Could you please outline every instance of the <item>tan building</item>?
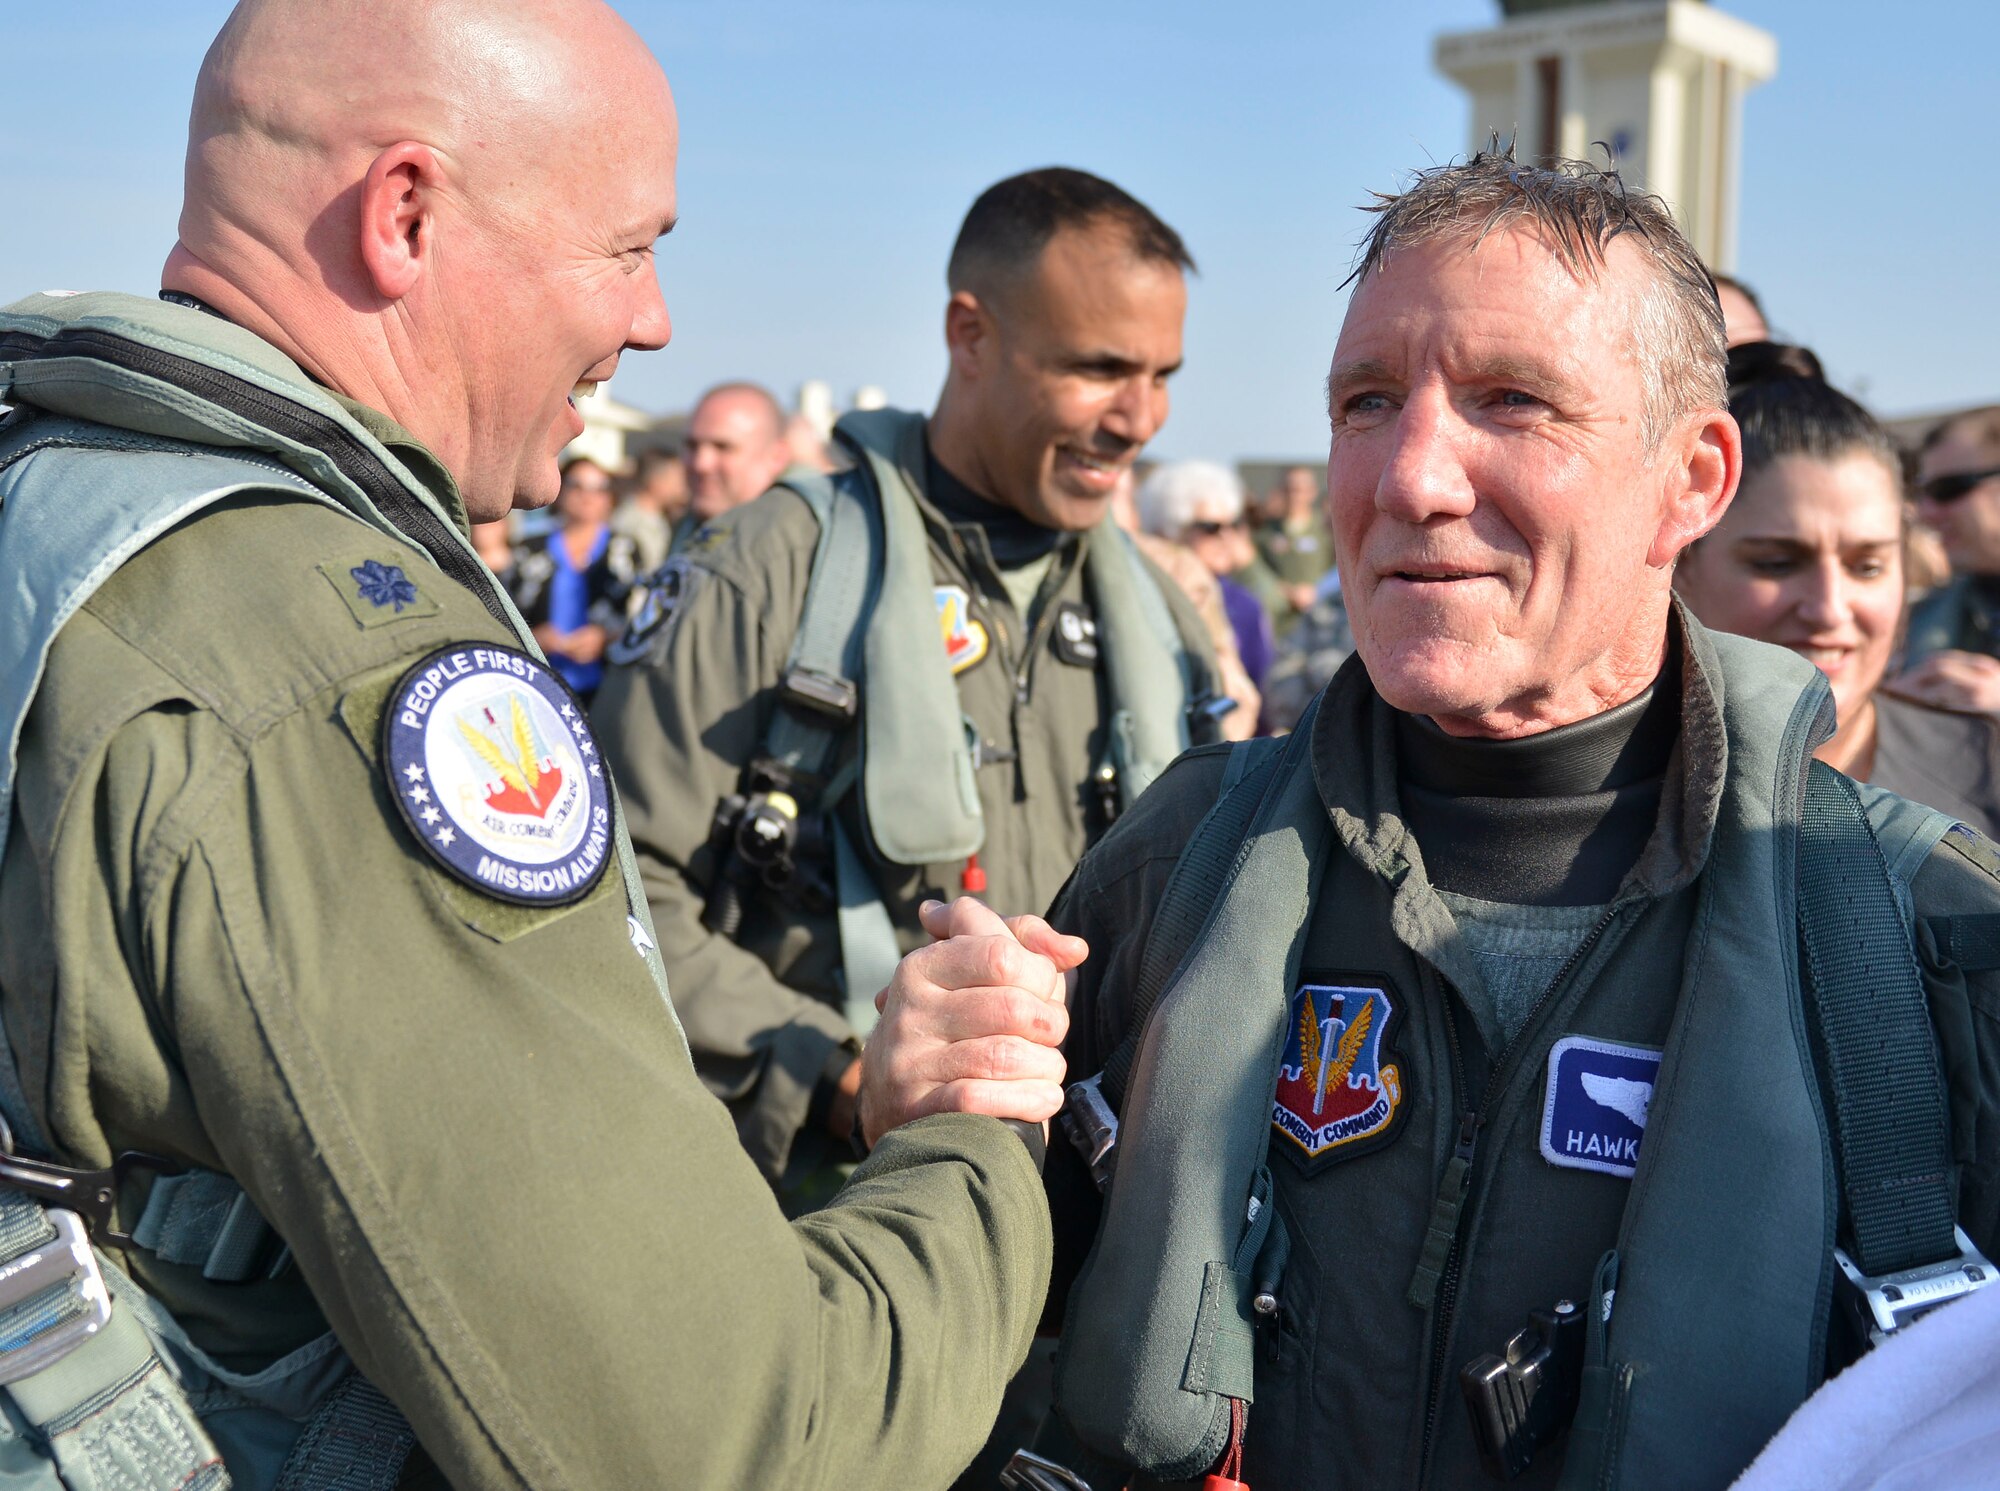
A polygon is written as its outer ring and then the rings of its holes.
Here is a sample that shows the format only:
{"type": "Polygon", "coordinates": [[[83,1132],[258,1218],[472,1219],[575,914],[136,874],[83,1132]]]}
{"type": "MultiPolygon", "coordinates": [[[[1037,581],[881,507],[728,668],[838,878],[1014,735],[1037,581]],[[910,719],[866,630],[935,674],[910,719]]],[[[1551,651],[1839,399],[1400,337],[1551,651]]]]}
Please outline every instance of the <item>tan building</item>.
{"type": "Polygon", "coordinates": [[[1492,133],[1515,139],[1522,158],[1566,157],[1604,160],[1596,142],[1606,144],[1629,182],[1665,197],[1704,260],[1719,271],[1734,267],[1743,95],[1776,73],[1777,45],[1773,36],[1699,0],[1504,0],[1502,23],[1486,29],[1445,34],[1435,42],[1435,65],[1471,95],[1470,149],[1483,149],[1492,133]]]}

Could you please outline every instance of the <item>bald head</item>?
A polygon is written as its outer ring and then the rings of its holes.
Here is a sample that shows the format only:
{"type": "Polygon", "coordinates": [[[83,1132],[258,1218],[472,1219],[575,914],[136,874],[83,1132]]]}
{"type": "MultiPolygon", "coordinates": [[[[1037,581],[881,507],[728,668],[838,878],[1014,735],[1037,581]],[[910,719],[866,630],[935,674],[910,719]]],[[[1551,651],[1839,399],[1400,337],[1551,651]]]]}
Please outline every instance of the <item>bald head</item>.
{"type": "Polygon", "coordinates": [[[163,278],[272,340],[328,385],[394,417],[438,452],[483,516],[554,496],[556,454],[581,425],[568,398],[575,384],[608,378],[622,350],[663,345],[669,329],[651,263],[653,241],[673,222],[676,121],[667,83],[641,41],[611,9],[595,0],[244,0],[219,34],[202,67],[191,117],[181,233],[163,278]]]}

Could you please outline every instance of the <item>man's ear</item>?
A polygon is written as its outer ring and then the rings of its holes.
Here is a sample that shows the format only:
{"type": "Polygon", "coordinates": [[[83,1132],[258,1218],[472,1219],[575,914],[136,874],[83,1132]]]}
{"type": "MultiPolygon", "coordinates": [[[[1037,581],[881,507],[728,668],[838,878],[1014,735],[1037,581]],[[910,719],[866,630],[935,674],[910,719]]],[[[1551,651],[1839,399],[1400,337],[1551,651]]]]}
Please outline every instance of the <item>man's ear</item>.
{"type": "Polygon", "coordinates": [[[997,327],[991,309],[971,291],[961,290],[953,293],[948,301],[945,316],[945,336],[952,372],[961,379],[977,379],[989,364],[994,355],[997,327]]]}
{"type": "Polygon", "coordinates": [[[1647,563],[1656,568],[1669,568],[1687,547],[1712,530],[1721,519],[1737,490],[1742,468],[1742,440],[1736,420],[1724,409],[1710,409],[1691,413],[1665,442],[1660,456],[1666,501],[1660,525],[1647,554],[1647,563]]]}
{"type": "Polygon", "coordinates": [[[415,288],[429,262],[435,228],[434,203],[443,176],[434,152],[420,143],[405,141],[388,147],[372,161],[360,187],[359,249],[363,267],[375,292],[386,301],[399,301],[415,288]]]}

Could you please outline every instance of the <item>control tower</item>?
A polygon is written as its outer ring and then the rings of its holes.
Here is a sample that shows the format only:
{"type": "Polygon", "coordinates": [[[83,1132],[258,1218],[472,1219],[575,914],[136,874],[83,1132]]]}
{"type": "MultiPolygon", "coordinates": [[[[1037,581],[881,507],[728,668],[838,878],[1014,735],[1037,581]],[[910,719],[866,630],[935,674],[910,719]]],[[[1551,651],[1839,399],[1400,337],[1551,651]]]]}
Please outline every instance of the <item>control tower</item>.
{"type": "Polygon", "coordinates": [[[1444,34],[1435,42],[1435,65],[1471,95],[1470,149],[1483,149],[1493,131],[1514,141],[1523,160],[1558,156],[1604,160],[1596,142],[1607,145],[1628,183],[1663,196],[1709,266],[1727,272],[1735,263],[1742,95],[1776,73],[1777,49],[1775,37],[1699,0],[1501,0],[1502,22],[1490,28],[1444,34]]]}

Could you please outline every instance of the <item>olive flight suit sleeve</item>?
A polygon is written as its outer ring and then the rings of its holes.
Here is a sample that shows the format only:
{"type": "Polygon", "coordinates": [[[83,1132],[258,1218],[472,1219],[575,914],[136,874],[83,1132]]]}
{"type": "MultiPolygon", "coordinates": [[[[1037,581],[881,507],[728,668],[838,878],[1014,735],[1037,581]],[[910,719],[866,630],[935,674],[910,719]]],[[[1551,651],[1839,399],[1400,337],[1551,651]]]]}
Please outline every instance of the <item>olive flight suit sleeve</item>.
{"type": "Polygon", "coordinates": [[[704,924],[704,911],[720,868],[710,838],[717,805],[738,790],[744,767],[762,750],[805,593],[818,528],[803,501],[780,489],[702,529],[662,577],[649,632],[632,637],[633,661],[611,667],[593,707],[593,722],[620,790],[676,1005],[703,1081],[728,1104],[747,1152],[774,1181],[824,1089],[858,1053],[858,1042],[842,1016],[826,1002],[786,985],[758,955],[704,924]]]}
{"type": "Polygon", "coordinates": [[[1949,1095],[1955,1162],[1959,1168],[1959,1221],[1976,1246],[1990,1258],[2000,1257],[2000,998],[2000,848],[1962,825],[1951,830],[1918,872],[1912,886],[1925,987],[1949,1095]]]}
{"type": "Polygon", "coordinates": [[[79,786],[78,831],[56,838],[52,906],[115,901],[116,936],[77,935],[58,947],[55,1059],[41,1078],[58,1142],[84,1109],[110,1103],[142,1129],[184,1089],[204,1137],[192,1157],[234,1175],[291,1248],[316,1299],[359,1367],[407,1413],[424,1447],[456,1486],[531,1487],[944,1485],[977,1448],[1025,1346],[1046,1281],[1048,1228],[1037,1174],[1021,1142],[996,1121],[944,1115],[887,1136],[830,1207],[788,1225],[717,1102],[702,1088],[632,939],[617,869],[570,906],[509,906],[457,882],[420,848],[400,818],[375,747],[378,717],[405,665],[357,678],[293,682],[298,694],[230,723],[187,701],[143,712],[111,737],[101,770],[79,786]],[[164,1053],[165,1074],[95,1054],[119,1045],[164,1053]],[[94,1071],[74,1061],[71,1035],[87,1036],[94,1071]]]}

